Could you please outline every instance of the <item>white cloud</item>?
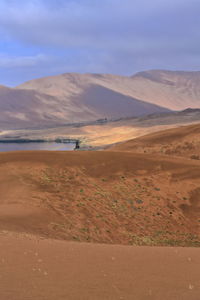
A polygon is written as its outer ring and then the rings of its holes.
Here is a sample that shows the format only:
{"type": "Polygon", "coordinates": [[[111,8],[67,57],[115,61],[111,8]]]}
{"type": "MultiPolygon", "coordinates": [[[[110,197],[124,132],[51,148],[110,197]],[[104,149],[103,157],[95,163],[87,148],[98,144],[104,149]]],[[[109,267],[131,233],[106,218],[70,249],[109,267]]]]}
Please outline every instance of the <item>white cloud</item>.
{"type": "Polygon", "coordinates": [[[0,5],[0,32],[27,45],[47,46],[56,47],[89,47],[95,49],[134,49],[140,44],[144,47],[158,44],[162,42],[164,35],[168,40],[168,44],[179,42],[184,32],[186,36],[189,30],[191,35],[196,37],[197,33],[194,29],[198,27],[194,22],[193,17],[200,7],[200,3],[196,0],[130,0],[103,0],[99,1],[95,0],[71,0],[66,1],[44,0],[1,0],[0,5]]]}
{"type": "Polygon", "coordinates": [[[12,76],[12,83],[23,81],[30,78],[65,72],[102,72],[124,74],[131,74],[137,71],[154,68],[171,69],[198,69],[200,59],[200,20],[199,16],[200,6],[200,0],[65,0],[0,0],[0,40],[1,52],[7,53],[3,46],[5,40],[10,46],[9,51],[10,55],[0,55],[0,67],[4,69],[0,74],[0,82],[10,82],[12,76]],[[31,57],[29,53],[43,53],[31,57]],[[12,49],[12,44],[18,48],[15,54],[15,47],[12,49]]]}
{"type": "Polygon", "coordinates": [[[0,54],[0,67],[3,68],[27,68],[36,66],[41,64],[42,63],[48,62],[49,58],[42,54],[39,54],[35,56],[9,56],[5,54],[0,54]]]}

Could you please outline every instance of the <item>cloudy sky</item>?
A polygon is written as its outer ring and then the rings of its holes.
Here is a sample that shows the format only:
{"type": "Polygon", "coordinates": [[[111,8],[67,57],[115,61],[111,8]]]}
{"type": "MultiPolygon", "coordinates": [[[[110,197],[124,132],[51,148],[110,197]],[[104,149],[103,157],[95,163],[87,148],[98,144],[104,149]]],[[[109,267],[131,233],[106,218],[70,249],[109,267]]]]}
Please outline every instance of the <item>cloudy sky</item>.
{"type": "Polygon", "coordinates": [[[139,71],[150,69],[188,70],[200,70],[200,0],[194,0],[0,0],[0,84],[13,86],[30,79],[49,75],[69,72],[94,73],[110,73],[126,75],[131,75],[139,71]]]}

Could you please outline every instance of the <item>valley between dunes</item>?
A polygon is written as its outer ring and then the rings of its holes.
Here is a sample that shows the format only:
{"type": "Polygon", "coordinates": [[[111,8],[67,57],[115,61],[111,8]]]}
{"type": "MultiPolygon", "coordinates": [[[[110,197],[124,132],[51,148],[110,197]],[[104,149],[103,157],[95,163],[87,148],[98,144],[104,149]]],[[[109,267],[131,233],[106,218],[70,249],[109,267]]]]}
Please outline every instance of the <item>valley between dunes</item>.
{"type": "Polygon", "coordinates": [[[0,299],[9,300],[42,299],[156,299],[197,299],[200,291],[199,276],[199,263],[200,253],[198,248],[200,244],[200,208],[199,204],[200,190],[200,161],[197,156],[200,148],[199,137],[200,125],[196,124],[168,130],[163,132],[155,133],[124,143],[112,147],[106,151],[72,151],[62,152],[38,151],[0,153],[0,264],[1,268],[0,299]]]}

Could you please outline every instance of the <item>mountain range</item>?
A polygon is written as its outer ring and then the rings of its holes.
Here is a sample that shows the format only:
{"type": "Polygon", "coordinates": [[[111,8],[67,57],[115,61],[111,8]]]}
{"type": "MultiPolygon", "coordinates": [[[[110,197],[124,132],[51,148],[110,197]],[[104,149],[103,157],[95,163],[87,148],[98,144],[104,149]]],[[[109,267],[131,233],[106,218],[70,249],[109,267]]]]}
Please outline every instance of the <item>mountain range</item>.
{"type": "Polygon", "coordinates": [[[200,108],[200,72],[171,71],[159,70],[151,70],[138,73],[130,77],[105,74],[88,74],[68,73],[60,75],[41,78],[28,81],[14,88],[0,86],[0,108],[1,112],[0,125],[1,129],[35,128],[61,125],[65,124],[92,121],[100,119],[106,119],[110,120],[127,117],[136,117],[154,113],[158,113],[183,110],[189,108],[200,108]]]}

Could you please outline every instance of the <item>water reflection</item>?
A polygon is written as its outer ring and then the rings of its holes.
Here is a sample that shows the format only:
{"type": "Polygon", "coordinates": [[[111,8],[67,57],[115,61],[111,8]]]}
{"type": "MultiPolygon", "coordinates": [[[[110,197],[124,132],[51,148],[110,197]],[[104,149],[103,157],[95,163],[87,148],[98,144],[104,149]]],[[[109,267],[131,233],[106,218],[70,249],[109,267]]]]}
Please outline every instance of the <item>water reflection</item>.
{"type": "Polygon", "coordinates": [[[14,143],[0,143],[0,152],[17,151],[37,150],[44,150],[61,151],[74,150],[74,149],[76,145],[75,143],[64,143],[46,142],[32,142],[16,143],[12,142],[14,143]]]}

